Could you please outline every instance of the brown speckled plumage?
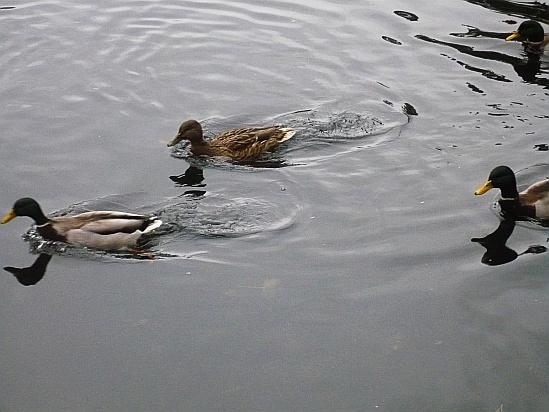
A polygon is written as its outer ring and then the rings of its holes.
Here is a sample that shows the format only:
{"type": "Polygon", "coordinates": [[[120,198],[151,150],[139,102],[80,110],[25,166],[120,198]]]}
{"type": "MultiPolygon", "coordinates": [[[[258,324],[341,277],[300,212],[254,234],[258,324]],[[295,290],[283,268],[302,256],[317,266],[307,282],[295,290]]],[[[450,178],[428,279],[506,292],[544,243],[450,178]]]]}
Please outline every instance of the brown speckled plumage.
{"type": "Polygon", "coordinates": [[[224,156],[229,157],[239,162],[248,162],[256,160],[263,154],[272,151],[281,143],[293,137],[295,133],[294,129],[286,128],[279,128],[274,126],[260,127],[253,127],[236,129],[225,132],[208,141],[204,140],[202,128],[200,124],[194,120],[188,120],[183,122],[176,137],[168,143],[169,147],[173,146],[183,140],[189,140],[191,144],[190,150],[194,155],[217,156],[224,156]]]}

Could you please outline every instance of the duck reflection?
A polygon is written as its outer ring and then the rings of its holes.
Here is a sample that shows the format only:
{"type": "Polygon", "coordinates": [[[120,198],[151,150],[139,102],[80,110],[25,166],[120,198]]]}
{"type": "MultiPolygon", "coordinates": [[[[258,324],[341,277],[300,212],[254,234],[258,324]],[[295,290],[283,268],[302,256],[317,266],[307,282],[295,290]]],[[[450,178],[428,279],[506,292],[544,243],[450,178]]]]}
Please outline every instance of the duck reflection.
{"type": "Polygon", "coordinates": [[[531,53],[527,53],[527,60],[524,62],[513,65],[514,69],[519,76],[526,82],[531,83],[543,84],[544,86],[548,86],[549,84],[545,79],[539,79],[536,77],[540,70],[541,63],[539,54],[531,53]]]}
{"type": "Polygon", "coordinates": [[[195,166],[190,165],[184,173],[176,176],[174,175],[168,177],[178,186],[185,186],[202,187],[207,186],[203,183],[204,177],[203,170],[195,166]]]}
{"type": "Polygon", "coordinates": [[[8,267],[3,267],[7,272],[11,273],[15,276],[19,283],[25,286],[31,286],[36,284],[44,277],[48,264],[53,256],[43,253],[38,256],[38,257],[32,265],[27,267],[22,268],[8,267]]]}
{"type": "Polygon", "coordinates": [[[525,251],[520,254],[506,245],[507,241],[512,234],[516,225],[516,219],[503,219],[500,222],[496,230],[484,237],[480,238],[471,238],[472,242],[478,243],[486,249],[486,251],[482,257],[481,262],[486,265],[493,266],[505,264],[515,260],[518,256],[529,253],[536,254],[546,252],[547,248],[544,246],[539,245],[531,246],[525,251]]]}
{"type": "MultiPolygon", "coordinates": [[[[537,76],[541,71],[541,67],[540,54],[533,52],[527,48],[525,50],[525,59],[490,50],[476,50],[471,46],[442,41],[423,35],[416,35],[415,38],[432,43],[450,47],[464,54],[483,59],[510,64],[520,78],[529,83],[536,84],[549,88],[549,79],[537,76]]],[[[451,33],[451,35],[458,37],[487,37],[501,39],[506,39],[509,33],[499,33],[483,31],[477,28],[469,28],[467,33],[451,33]]],[[[512,82],[504,76],[496,73],[492,70],[473,66],[469,64],[452,58],[459,64],[469,70],[480,73],[484,76],[493,80],[505,82],[512,82]]]]}
{"type": "MultiPolygon", "coordinates": [[[[205,187],[206,183],[202,183],[204,179],[203,169],[190,165],[184,174],[178,175],[173,175],[168,177],[175,183],[177,187],[205,187]]],[[[180,196],[197,197],[201,197],[205,195],[206,191],[204,190],[187,190],[180,196]]]]}

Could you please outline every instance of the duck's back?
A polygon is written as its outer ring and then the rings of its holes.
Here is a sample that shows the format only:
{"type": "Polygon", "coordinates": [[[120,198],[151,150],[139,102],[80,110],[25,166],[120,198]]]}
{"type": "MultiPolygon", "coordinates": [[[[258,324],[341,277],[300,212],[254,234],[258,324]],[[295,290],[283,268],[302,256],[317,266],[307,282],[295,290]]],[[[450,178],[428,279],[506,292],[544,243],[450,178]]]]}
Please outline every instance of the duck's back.
{"type": "Polygon", "coordinates": [[[91,211],[72,216],[57,217],[50,219],[57,232],[64,235],[71,230],[80,229],[98,234],[127,233],[131,233],[137,230],[143,230],[148,226],[150,218],[144,215],[123,212],[109,211],[91,211]]]}
{"type": "Polygon", "coordinates": [[[238,161],[250,161],[256,159],[264,153],[269,152],[275,148],[281,143],[296,135],[293,129],[269,126],[267,127],[256,127],[235,129],[221,134],[208,142],[202,147],[197,147],[193,146],[192,150],[194,154],[203,154],[213,156],[226,156],[238,161]]]}

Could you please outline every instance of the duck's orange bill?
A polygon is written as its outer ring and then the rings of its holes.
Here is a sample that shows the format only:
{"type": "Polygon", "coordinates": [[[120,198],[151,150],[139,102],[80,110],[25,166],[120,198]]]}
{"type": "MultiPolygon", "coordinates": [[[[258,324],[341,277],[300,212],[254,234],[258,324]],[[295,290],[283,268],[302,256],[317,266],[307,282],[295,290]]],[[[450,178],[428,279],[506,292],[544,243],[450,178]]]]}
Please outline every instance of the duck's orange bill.
{"type": "Polygon", "coordinates": [[[4,224],[10,221],[16,217],[18,217],[17,216],[12,208],[3,218],[2,217],[1,223],[4,224]]]}
{"type": "Polygon", "coordinates": [[[475,195],[481,195],[485,193],[493,188],[492,182],[489,179],[486,183],[475,192],[475,195]]]}
{"type": "Polygon", "coordinates": [[[505,40],[508,41],[514,40],[520,37],[521,35],[517,32],[519,31],[515,31],[515,32],[506,38],[505,40]]]}

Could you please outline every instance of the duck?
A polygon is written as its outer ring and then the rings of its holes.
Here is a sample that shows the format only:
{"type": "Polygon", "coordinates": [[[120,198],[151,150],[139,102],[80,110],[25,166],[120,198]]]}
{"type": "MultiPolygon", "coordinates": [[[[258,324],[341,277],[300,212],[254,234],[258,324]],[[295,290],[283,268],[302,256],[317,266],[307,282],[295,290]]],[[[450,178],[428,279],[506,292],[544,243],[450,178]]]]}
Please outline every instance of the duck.
{"type": "Polygon", "coordinates": [[[32,218],[35,222],[38,233],[47,240],[60,241],[73,245],[108,251],[115,251],[132,250],[141,236],[152,231],[162,225],[162,221],[155,216],[113,211],[91,211],[72,216],[46,217],[37,201],[28,197],[17,199],[10,211],[2,218],[1,224],[5,224],[19,216],[26,216],[32,218]]]}
{"type": "Polygon", "coordinates": [[[508,41],[519,39],[523,39],[523,44],[527,49],[528,51],[532,51],[542,53],[549,42],[549,35],[545,35],[543,27],[536,21],[532,20],[528,20],[521,23],[517,30],[505,39],[508,41]]]}
{"type": "Polygon", "coordinates": [[[476,191],[474,195],[481,195],[487,192],[493,188],[499,188],[501,191],[501,199],[498,201],[501,207],[503,214],[516,218],[527,217],[537,219],[542,221],[549,220],[549,179],[542,180],[533,184],[520,193],[518,191],[515,175],[511,168],[507,166],[502,165],[494,168],[490,173],[488,179],[485,184],[476,191]]]}
{"type": "Polygon", "coordinates": [[[281,128],[274,126],[241,128],[228,131],[222,133],[210,140],[205,140],[203,136],[203,131],[199,122],[195,120],[186,120],[181,125],[175,138],[168,142],[167,146],[170,147],[174,146],[183,140],[189,140],[191,145],[190,150],[193,155],[216,156],[221,156],[228,157],[238,162],[245,163],[254,161],[261,157],[264,153],[270,152],[282,143],[292,138],[296,132],[290,128],[281,128]]]}

